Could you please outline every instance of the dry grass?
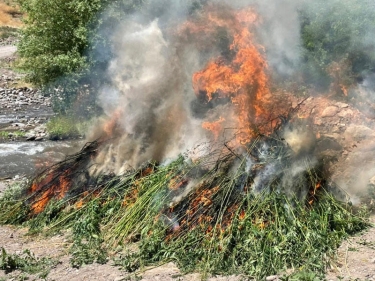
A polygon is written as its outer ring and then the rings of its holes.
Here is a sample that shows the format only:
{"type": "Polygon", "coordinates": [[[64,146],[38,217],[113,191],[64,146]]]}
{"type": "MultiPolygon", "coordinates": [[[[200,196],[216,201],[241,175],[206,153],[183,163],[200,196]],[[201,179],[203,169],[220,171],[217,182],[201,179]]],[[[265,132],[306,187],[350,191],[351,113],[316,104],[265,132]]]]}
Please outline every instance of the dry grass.
{"type": "Polygon", "coordinates": [[[6,26],[18,28],[22,26],[22,22],[21,19],[22,13],[21,13],[18,5],[14,1],[0,0],[0,26],[6,26]]]}

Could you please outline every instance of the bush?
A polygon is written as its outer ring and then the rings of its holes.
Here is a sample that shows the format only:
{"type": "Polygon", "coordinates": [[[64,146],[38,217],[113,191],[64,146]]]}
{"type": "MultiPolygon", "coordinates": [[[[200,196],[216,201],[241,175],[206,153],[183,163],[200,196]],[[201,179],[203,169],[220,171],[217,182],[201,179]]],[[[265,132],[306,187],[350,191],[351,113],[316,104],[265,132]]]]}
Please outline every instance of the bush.
{"type": "Polygon", "coordinates": [[[65,1],[47,0],[34,1],[28,0],[20,0],[21,8],[27,15],[25,21],[26,27],[22,32],[22,37],[19,47],[19,53],[22,58],[20,66],[29,72],[29,77],[32,82],[38,85],[43,85],[52,81],[58,77],[75,71],[84,67],[87,61],[83,54],[88,46],[88,25],[94,21],[97,13],[102,7],[102,0],[85,1],[79,0],[69,0],[65,1]]]}
{"type": "Polygon", "coordinates": [[[77,127],[77,125],[74,119],[64,116],[59,116],[52,118],[47,124],[47,130],[51,139],[54,140],[64,139],[75,138],[80,136],[80,133],[77,127]]]}
{"type": "Polygon", "coordinates": [[[352,78],[361,80],[363,75],[374,70],[375,54],[375,41],[370,39],[375,30],[375,19],[373,16],[375,11],[375,7],[372,2],[359,0],[331,0],[329,1],[320,0],[309,3],[301,13],[301,31],[303,51],[303,69],[308,82],[318,84],[326,88],[331,82],[329,67],[333,62],[349,65],[349,73],[345,76],[352,76],[352,78]]]}
{"type": "Polygon", "coordinates": [[[10,37],[18,37],[19,35],[19,30],[17,28],[6,26],[1,26],[0,29],[0,39],[6,39],[10,37]]]}
{"type": "Polygon", "coordinates": [[[65,1],[53,0],[20,0],[21,10],[27,14],[25,21],[26,26],[22,33],[18,49],[20,56],[19,67],[28,73],[27,79],[34,84],[43,87],[44,92],[54,97],[54,111],[65,114],[70,113],[72,110],[81,114],[91,114],[99,108],[95,105],[96,93],[103,83],[107,83],[105,73],[107,65],[113,56],[108,40],[118,22],[123,19],[126,15],[142,4],[143,0],[123,0],[119,1],[105,0],[69,0],[65,1]],[[88,105],[84,108],[72,109],[75,99],[88,89],[90,90],[90,95],[85,97],[84,103],[88,105]]]}

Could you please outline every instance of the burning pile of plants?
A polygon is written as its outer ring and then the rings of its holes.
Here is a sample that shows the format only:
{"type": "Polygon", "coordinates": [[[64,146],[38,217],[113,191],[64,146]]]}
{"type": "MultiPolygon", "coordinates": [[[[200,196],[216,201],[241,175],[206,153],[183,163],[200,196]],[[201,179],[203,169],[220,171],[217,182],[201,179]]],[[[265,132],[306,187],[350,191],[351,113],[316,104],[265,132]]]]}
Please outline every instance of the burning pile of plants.
{"type": "Polygon", "coordinates": [[[362,213],[355,214],[350,204],[337,201],[328,191],[332,187],[327,184],[321,170],[314,168],[308,156],[300,161],[305,165],[302,173],[293,173],[294,154],[286,142],[274,136],[259,136],[248,145],[246,151],[239,155],[229,148],[217,149],[206,155],[193,160],[185,155],[166,165],[149,162],[136,170],[127,172],[120,176],[108,175],[93,178],[88,176],[86,167],[88,160],[96,155],[102,144],[98,141],[86,145],[81,152],[55,165],[38,175],[27,189],[11,196],[5,195],[0,202],[0,223],[24,224],[30,227],[30,232],[53,233],[71,228],[73,237],[72,254],[72,264],[76,266],[95,261],[104,263],[119,245],[125,249],[115,261],[131,272],[143,265],[174,261],[185,271],[198,271],[217,274],[243,273],[250,277],[259,278],[290,268],[324,272],[341,241],[348,235],[364,229],[367,224],[362,213]],[[290,186],[287,180],[293,183],[293,190],[286,191],[290,186]],[[138,244],[138,250],[134,251],[133,243],[138,244]]]}
{"type": "MultiPolygon", "coordinates": [[[[303,120],[295,114],[301,102],[293,108],[291,104],[292,93],[271,89],[270,75],[262,46],[255,44],[253,28],[260,21],[253,9],[231,9],[218,5],[208,5],[169,34],[175,54],[165,50],[167,45],[156,22],[146,25],[130,24],[122,42],[130,53],[113,61],[111,72],[116,73],[120,68],[135,70],[134,76],[120,73],[113,79],[119,90],[106,89],[115,102],[104,104],[104,110],[108,116],[100,125],[88,144],[78,153],[48,168],[32,179],[25,189],[7,194],[0,199],[0,223],[24,224],[30,227],[31,232],[51,233],[72,228],[72,265],[77,266],[94,261],[105,262],[108,256],[116,256],[116,262],[132,272],[143,265],[175,261],[182,270],[218,274],[241,273],[256,279],[290,269],[311,271],[323,274],[341,241],[347,236],[365,228],[367,224],[363,212],[355,212],[349,203],[337,201],[329,191],[338,188],[329,179],[326,168],[314,154],[314,137],[307,119],[303,120]],[[195,71],[186,84],[186,76],[191,73],[180,68],[192,48],[197,50],[200,61],[206,61],[200,71],[195,71]],[[196,95],[188,98],[187,84],[196,95]],[[135,57],[133,51],[145,52],[144,56],[135,57]],[[151,46],[149,66],[144,67],[151,46]],[[180,97],[170,96],[176,91],[181,91],[180,97]],[[116,252],[120,246],[123,250],[120,258],[116,252]],[[192,146],[192,139],[202,144],[192,146]]],[[[197,62],[190,67],[194,70],[202,62],[197,62]]]]}

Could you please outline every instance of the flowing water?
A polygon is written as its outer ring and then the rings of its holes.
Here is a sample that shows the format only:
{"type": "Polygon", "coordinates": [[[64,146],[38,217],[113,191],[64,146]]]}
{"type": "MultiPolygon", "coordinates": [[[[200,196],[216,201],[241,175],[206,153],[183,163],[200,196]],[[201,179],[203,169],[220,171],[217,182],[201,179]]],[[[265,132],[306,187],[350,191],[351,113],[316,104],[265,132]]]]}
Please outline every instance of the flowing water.
{"type": "Polygon", "coordinates": [[[33,142],[12,142],[0,143],[0,178],[9,178],[17,176],[32,176],[35,172],[64,159],[66,155],[72,154],[81,149],[83,142],[78,140],[72,141],[61,141],[57,142],[55,141],[33,142]]]}

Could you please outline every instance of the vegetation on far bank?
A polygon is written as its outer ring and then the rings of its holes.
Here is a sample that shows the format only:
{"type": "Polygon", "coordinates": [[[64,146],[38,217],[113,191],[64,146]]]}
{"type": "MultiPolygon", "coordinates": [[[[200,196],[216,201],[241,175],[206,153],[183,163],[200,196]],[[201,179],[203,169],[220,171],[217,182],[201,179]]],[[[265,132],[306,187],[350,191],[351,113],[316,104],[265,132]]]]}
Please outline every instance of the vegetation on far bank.
{"type": "Polygon", "coordinates": [[[22,131],[0,131],[0,139],[4,139],[5,140],[9,138],[16,138],[16,139],[25,137],[26,133],[22,131]]]}

